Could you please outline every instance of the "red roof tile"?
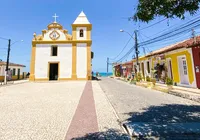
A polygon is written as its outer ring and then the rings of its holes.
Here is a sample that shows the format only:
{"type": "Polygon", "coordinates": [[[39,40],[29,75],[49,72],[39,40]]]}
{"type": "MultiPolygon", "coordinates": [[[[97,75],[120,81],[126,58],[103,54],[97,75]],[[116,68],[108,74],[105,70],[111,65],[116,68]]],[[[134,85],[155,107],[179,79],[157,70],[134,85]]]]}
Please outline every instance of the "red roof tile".
{"type": "MultiPolygon", "coordinates": [[[[13,66],[26,67],[25,65],[17,64],[13,63],[9,63],[9,66],[13,66]]],[[[6,65],[6,62],[2,61],[0,61],[0,65],[6,65]]]]}
{"type": "Polygon", "coordinates": [[[191,38],[177,43],[169,46],[164,47],[160,49],[154,51],[147,55],[148,56],[156,55],[171,51],[178,49],[192,47],[198,45],[200,45],[200,36],[198,36],[196,37],[196,41],[195,43],[194,38],[191,38]]]}

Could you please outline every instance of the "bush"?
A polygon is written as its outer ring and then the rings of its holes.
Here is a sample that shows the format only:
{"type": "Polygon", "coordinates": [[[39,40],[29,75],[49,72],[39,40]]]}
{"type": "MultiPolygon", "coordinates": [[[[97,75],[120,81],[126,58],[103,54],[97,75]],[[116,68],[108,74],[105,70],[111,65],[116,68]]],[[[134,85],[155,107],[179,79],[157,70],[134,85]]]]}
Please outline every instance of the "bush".
{"type": "Polygon", "coordinates": [[[134,80],[133,80],[129,83],[136,85],[136,81],[134,80]]]}
{"type": "Polygon", "coordinates": [[[142,74],[141,73],[137,73],[137,79],[135,80],[140,81],[142,80],[142,74]]]}
{"type": "Polygon", "coordinates": [[[154,78],[152,78],[151,81],[155,87],[156,81],[156,79],[154,78]]]}
{"type": "Polygon", "coordinates": [[[173,85],[173,80],[171,78],[167,77],[166,80],[166,84],[169,85],[173,85]]]}
{"type": "Polygon", "coordinates": [[[116,76],[119,77],[121,76],[120,72],[117,72],[116,76]]]}
{"type": "Polygon", "coordinates": [[[151,80],[149,76],[146,76],[146,81],[148,82],[152,81],[151,80]]]}

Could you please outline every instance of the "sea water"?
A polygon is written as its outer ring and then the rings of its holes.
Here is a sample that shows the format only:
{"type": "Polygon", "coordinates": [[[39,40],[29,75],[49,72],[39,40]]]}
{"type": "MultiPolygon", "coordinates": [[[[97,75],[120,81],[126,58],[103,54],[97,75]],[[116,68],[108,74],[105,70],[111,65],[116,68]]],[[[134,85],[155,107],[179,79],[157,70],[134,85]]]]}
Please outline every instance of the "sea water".
{"type": "Polygon", "coordinates": [[[99,72],[100,76],[103,77],[112,76],[114,74],[112,72],[106,73],[108,72],[99,72]]]}

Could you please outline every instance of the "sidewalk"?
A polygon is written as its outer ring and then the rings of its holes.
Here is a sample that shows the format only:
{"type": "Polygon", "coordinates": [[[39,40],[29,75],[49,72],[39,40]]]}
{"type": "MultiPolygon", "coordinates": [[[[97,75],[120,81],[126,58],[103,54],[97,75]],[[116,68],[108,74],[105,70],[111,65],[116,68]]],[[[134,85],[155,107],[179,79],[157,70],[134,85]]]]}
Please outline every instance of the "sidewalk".
{"type": "Polygon", "coordinates": [[[30,81],[27,79],[21,79],[23,80],[10,81],[8,81],[6,85],[3,83],[5,82],[0,82],[0,86],[4,86],[9,85],[18,84],[24,83],[30,81]]]}
{"type": "MultiPolygon", "coordinates": [[[[169,95],[170,94],[184,98],[192,100],[198,102],[200,102],[200,91],[199,89],[191,88],[184,87],[178,86],[173,86],[173,89],[169,91],[169,95]]],[[[156,83],[157,86],[167,88],[167,85],[158,83],[156,83]]]]}
{"type": "Polygon", "coordinates": [[[107,97],[99,85],[98,81],[78,81],[47,83],[26,82],[26,80],[19,81],[11,87],[7,86],[2,86],[0,89],[0,134],[0,140],[14,139],[30,139],[39,140],[43,139],[68,140],[74,138],[74,140],[83,139],[105,139],[103,138],[118,139],[125,136],[127,140],[131,139],[125,133],[119,123],[114,109],[107,99],[107,97]],[[21,84],[22,82],[26,83],[21,84]]]}
{"type": "MultiPolygon", "coordinates": [[[[200,89],[191,88],[187,87],[175,86],[174,85],[172,90],[168,90],[168,88],[166,84],[156,83],[156,88],[151,88],[153,89],[169,93],[170,94],[184,98],[188,99],[193,101],[200,102],[200,89]]],[[[147,87],[148,82],[137,82],[137,85],[140,86],[147,87]]],[[[124,78],[118,77],[114,77],[114,79],[120,80],[124,81],[124,78]]]]}

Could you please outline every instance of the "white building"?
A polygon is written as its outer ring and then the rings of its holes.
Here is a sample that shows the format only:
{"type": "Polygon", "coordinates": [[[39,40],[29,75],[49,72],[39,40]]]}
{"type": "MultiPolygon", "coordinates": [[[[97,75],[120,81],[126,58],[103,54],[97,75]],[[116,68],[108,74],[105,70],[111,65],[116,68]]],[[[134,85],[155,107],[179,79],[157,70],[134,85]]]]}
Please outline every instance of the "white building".
{"type": "Polygon", "coordinates": [[[91,43],[92,45],[91,34],[92,26],[83,12],[82,11],[72,25],[72,35],[68,34],[68,30],[63,29],[62,25],[56,22],[57,15],[54,15],[55,21],[47,26],[47,30],[43,30],[41,35],[37,35],[34,32],[34,37],[32,41],[32,53],[31,57],[30,76],[30,81],[37,81],[60,80],[91,80],[91,43]]]}
{"type": "MultiPolygon", "coordinates": [[[[13,80],[17,80],[25,78],[25,75],[24,70],[25,66],[20,64],[10,63],[9,64],[9,70],[11,71],[12,79],[13,80]]],[[[6,67],[6,62],[2,61],[0,61],[0,81],[3,81],[4,79],[6,67]]]]}

